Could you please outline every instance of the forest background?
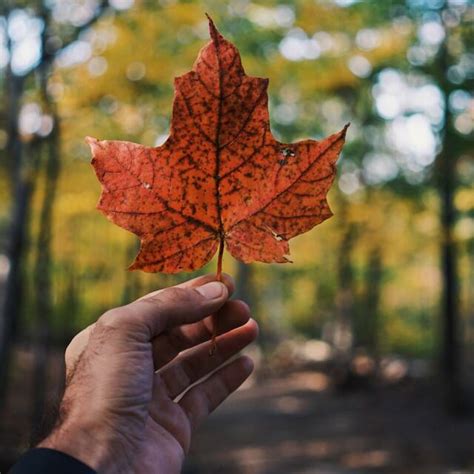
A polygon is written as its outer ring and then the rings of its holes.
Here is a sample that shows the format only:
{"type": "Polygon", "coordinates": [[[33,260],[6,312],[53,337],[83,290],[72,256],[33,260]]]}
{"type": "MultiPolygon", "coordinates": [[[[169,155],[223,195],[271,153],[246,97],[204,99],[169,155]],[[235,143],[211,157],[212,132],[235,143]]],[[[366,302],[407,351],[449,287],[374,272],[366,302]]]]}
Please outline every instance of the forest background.
{"type": "MultiPolygon", "coordinates": [[[[94,0],[3,1],[0,6],[0,315],[0,400],[3,412],[15,418],[2,427],[2,458],[7,464],[24,444],[25,432],[37,425],[49,397],[56,392],[62,374],[61,353],[72,336],[110,307],[123,304],[147,292],[191,277],[188,273],[172,276],[126,271],[138,247],[137,238],[107,221],[95,208],[100,189],[92,169],[84,136],[135,141],[150,146],[163,144],[168,134],[173,92],[172,78],[189,70],[201,46],[209,40],[205,12],[211,14],[220,31],[239,48],[247,75],[269,77],[271,129],[278,139],[289,142],[309,137],[319,139],[352,122],[329,201],[335,217],[291,242],[293,265],[240,264],[226,255],[223,269],[237,279],[238,296],[248,301],[262,329],[257,349],[265,374],[311,362],[331,367],[331,384],[341,386],[358,377],[397,382],[408,377],[435,381],[441,388],[445,407],[451,412],[462,412],[468,403],[474,336],[474,219],[473,100],[474,56],[472,50],[474,10],[467,0],[409,0],[371,1],[335,0],[260,1],[94,0]]],[[[215,272],[215,261],[201,271],[215,272]]]]}

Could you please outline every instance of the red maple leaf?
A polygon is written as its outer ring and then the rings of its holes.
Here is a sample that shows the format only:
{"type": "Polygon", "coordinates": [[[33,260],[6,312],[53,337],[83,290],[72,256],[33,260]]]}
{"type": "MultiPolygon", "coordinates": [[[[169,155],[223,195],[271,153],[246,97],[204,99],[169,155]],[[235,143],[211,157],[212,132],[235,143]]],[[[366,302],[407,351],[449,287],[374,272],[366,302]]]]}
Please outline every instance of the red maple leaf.
{"type": "Polygon", "coordinates": [[[326,196],[335,176],[335,163],[343,145],[347,126],[341,131],[321,141],[306,140],[291,144],[279,143],[272,135],[269,121],[267,88],[269,80],[245,75],[237,48],[222,36],[209,18],[211,40],[200,52],[192,71],[176,78],[170,136],[161,147],[148,147],[128,142],[88,139],[93,155],[92,163],[103,188],[98,207],[111,221],[141,237],[141,248],[130,269],[171,273],[198,269],[208,262],[220,245],[219,272],[224,245],[234,257],[244,262],[288,262],[289,239],[308,230],[331,216],[326,196]]]}

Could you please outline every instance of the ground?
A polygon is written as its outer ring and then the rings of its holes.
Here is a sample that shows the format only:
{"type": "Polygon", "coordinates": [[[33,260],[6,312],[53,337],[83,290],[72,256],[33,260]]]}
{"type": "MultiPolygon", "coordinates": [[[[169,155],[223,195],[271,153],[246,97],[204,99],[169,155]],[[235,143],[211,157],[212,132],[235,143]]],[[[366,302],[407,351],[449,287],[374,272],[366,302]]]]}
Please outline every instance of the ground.
{"type": "Polygon", "coordinates": [[[442,398],[433,383],[405,381],[395,386],[381,386],[341,392],[333,389],[327,376],[320,372],[301,371],[266,379],[238,392],[207,421],[194,440],[189,461],[184,472],[188,474],[208,473],[246,474],[313,473],[318,474],[375,473],[408,474],[474,473],[474,420],[466,416],[450,416],[443,411],[442,398]]]}

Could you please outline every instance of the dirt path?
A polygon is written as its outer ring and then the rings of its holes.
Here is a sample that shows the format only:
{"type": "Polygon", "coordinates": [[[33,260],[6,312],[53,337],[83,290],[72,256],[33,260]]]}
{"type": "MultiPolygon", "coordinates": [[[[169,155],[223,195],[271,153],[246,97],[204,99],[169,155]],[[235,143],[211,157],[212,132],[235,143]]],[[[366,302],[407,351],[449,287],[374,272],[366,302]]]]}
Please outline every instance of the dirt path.
{"type": "Polygon", "coordinates": [[[328,380],[324,374],[313,372],[299,372],[288,376],[265,380],[235,394],[229,402],[215,413],[201,429],[193,444],[190,458],[184,472],[188,474],[206,473],[247,474],[311,473],[324,474],[369,473],[411,474],[474,473],[474,418],[452,418],[443,413],[439,396],[434,389],[426,384],[417,385],[406,383],[400,386],[380,388],[348,393],[341,395],[328,388],[328,380]]]}

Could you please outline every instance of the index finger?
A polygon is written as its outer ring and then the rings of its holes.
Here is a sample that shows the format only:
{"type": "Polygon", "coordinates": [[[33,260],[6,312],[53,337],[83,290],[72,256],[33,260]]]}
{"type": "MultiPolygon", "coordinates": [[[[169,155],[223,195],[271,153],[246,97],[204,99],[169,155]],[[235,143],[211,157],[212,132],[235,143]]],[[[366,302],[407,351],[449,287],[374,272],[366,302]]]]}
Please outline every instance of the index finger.
{"type": "Polygon", "coordinates": [[[117,335],[126,335],[137,341],[148,342],[165,330],[180,325],[194,323],[219,310],[227,300],[229,295],[226,285],[222,282],[212,281],[194,288],[172,287],[138,300],[128,305],[111,310],[101,316],[97,324],[114,329],[117,335]]]}
{"type": "MultiPolygon", "coordinates": [[[[216,280],[216,274],[207,274],[196,277],[190,280],[185,281],[170,288],[195,288],[216,280]]],[[[224,283],[228,290],[229,298],[235,290],[235,283],[233,279],[229,274],[223,273],[222,276],[222,283],[224,283]]],[[[168,288],[163,288],[154,291],[150,293],[139,298],[137,301],[147,298],[156,296],[168,288]]]]}

